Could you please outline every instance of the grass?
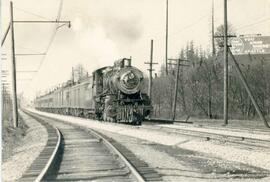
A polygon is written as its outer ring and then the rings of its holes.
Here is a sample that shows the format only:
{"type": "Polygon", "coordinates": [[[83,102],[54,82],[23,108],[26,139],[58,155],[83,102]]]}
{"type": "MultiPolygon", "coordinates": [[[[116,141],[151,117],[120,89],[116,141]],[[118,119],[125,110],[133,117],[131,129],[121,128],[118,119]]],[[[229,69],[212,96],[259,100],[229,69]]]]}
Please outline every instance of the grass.
{"type": "Polygon", "coordinates": [[[12,115],[11,109],[4,112],[3,111],[2,126],[2,146],[3,148],[2,153],[2,157],[3,161],[5,161],[11,156],[12,156],[14,150],[18,145],[19,147],[20,142],[26,134],[26,131],[28,127],[25,123],[20,115],[19,114],[18,121],[18,127],[16,128],[13,127],[13,123],[11,115],[12,115]]]}

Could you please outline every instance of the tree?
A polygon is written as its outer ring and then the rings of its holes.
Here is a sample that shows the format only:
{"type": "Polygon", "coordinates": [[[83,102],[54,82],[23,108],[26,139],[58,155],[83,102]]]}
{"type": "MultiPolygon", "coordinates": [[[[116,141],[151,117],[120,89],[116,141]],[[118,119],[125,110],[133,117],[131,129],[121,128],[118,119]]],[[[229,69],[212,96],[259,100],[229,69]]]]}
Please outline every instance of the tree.
{"type": "MultiPolygon", "coordinates": [[[[189,41],[186,46],[179,51],[179,57],[191,61],[186,64],[194,65],[187,67],[180,67],[180,71],[177,103],[177,116],[189,115],[197,117],[220,118],[223,112],[223,66],[220,60],[223,60],[222,51],[218,51],[214,56],[200,47],[196,49],[193,42],[189,41]]],[[[259,105],[264,114],[270,116],[270,81],[270,64],[262,58],[257,56],[246,65],[241,68],[259,105]]],[[[235,69],[232,68],[229,75],[229,101],[230,105],[229,110],[231,117],[240,119],[257,117],[255,109],[246,91],[241,82],[235,69]]],[[[160,76],[153,80],[153,98],[152,102],[158,116],[164,118],[170,116],[173,97],[173,92],[175,84],[175,76],[171,74],[166,77],[164,65],[162,66],[160,76]]],[[[241,55],[238,59],[247,62],[248,60],[247,56],[241,57],[241,55]]],[[[176,67],[172,67],[172,73],[176,73],[176,67]]]]}
{"type": "MultiPolygon", "coordinates": [[[[216,38],[215,37],[216,47],[217,45],[216,50],[221,51],[224,44],[223,42],[225,41],[222,39],[225,39],[221,36],[224,36],[224,25],[221,25],[217,27],[215,34],[216,38]]],[[[228,24],[228,29],[227,31],[229,36],[231,35],[235,35],[235,31],[232,25],[230,24],[228,24]]],[[[232,40],[232,37],[228,37],[228,44],[230,44],[232,40]]]]}
{"type": "Polygon", "coordinates": [[[74,82],[78,82],[82,79],[88,76],[88,73],[85,68],[80,62],[79,64],[78,64],[73,68],[72,69],[72,81],[74,82]]]}

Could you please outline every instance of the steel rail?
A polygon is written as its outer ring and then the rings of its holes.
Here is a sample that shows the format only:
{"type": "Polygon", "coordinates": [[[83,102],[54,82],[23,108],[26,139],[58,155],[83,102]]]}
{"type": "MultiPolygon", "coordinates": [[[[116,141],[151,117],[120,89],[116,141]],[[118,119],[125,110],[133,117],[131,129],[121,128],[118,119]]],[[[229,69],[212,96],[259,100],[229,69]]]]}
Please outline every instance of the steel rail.
{"type": "Polygon", "coordinates": [[[256,134],[267,135],[269,135],[270,133],[269,134],[269,129],[267,130],[260,129],[250,128],[244,128],[244,129],[240,127],[226,127],[228,126],[224,127],[214,126],[204,125],[200,125],[202,126],[195,126],[198,128],[211,129],[215,129],[223,131],[230,131],[237,132],[241,132],[249,134],[254,134],[256,131],[256,134]]]}
{"type": "Polygon", "coordinates": [[[197,131],[185,129],[179,128],[173,128],[165,127],[161,126],[161,128],[176,130],[190,132],[203,134],[208,135],[217,136],[229,138],[235,138],[243,140],[257,141],[264,142],[269,142],[270,144],[270,140],[261,139],[249,137],[240,136],[232,135],[220,134],[214,133],[203,131],[197,131]]]}
{"type": "MultiPolygon", "coordinates": [[[[57,154],[59,151],[62,140],[63,139],[60,130],[58,128],[52,125],[49,126],[55,129],[57,136],[57,142],[51,155],[45,166],[38,175],[35,180],[35,182],[39,182],[44,180],[44,178],[48,172],[50,168],[56,159],[57,154]]],[[[23,112],[24,112],[36,120],[40,123],[42,124],[43,122],[40,121],[44,121],[39,118],[40,117],[34,116],[34,114],[33,113],[29,111],[23,110],[23,112]],[[37,119],[38,118],[40,119],[37,119]]],[[[44,122],[46,122],[45,120],[44,122]]]]}
{"type": "Polygon", "coordinates": [[[146,129],[158,130],[163,129],[163,131],[177,134],[182,135],[188,136],[196,138],[204,138],[207,140],[222,141],[226,140],[225,141],[229,143],[234,143],[249,146],[251,146],[263,148],[270,148],[270,146],[253,144],[254,143],[246,143],[249,142],[261,142],[270,143],[270,140],[259,139],[247,137],[237,136],[221,134],[212,133],[208,132],[199,131],[189,130],[177,128],[172,128],[161,126],[156,127],[158,128],[148,127],[142,127],[146,129]],[[233,139],[238,139],[238,141],[232,140],[233,139]]]}
{"type": "Polygon", "coordinates": [[[121,159],[130,170],[133,175],[135,176],[138,181],[139,182],[145,182],[144,178],[142,176],[138,171],[127,159],[117,148],[112,145],[109,141],[92,129],[89,129],[90,132],[96,137],[102,139],[102,140],[106,146],[115,152],[121,159]]]}
{"type": "MultiPolygon", "coordinates": [[[[87,129],[92,135],[98,139],[101,139],[108,148],[108,149],[112,151],[120,157],[120,158],[129,169],[138,182],[145,182],[145,180],[135,167],[131,164],[123,154],[112,144],[105,138],[92,129],[87,129]]],[[[54,119],[62,122],[64,122],[58,119],[46,116],[41,115],[36,113],[32,113],[39,116],[45,118],[54,119]]],[[[45,172],[43,176],[47,174],[45,172]]],[[[30,110],[31,114],[32,112],[30,110]]],[[[70,124],[73,125],[75,124],[70,124]]],[[[38,182],[37,180],[36,182],[38,182]]],[[[41,179],[42,181],[42,178],[41,179]]]]}
{"type": "Polygon", "coordinates": [[[58,137],[57,143],[53,152],[47,163],[41,172],[36,179],[35,182],[39,182],[43,180],[43,179],[47,173],[50,167],[56,158],[56,155],[60,148],[60,146],[62,139],[60,131],[56,127],[52,126],[56,130],[58,137]]]}

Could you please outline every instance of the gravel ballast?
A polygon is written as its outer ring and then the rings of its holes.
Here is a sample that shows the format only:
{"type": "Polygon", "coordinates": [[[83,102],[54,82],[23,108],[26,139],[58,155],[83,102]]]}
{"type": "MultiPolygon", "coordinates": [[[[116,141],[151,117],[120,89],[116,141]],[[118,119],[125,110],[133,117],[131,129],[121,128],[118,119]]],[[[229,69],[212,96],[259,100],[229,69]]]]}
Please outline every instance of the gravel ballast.
{"type": "Polygon", "coordinates": [[[138,157],[145,162],[162,176],[163,181],[177,181],[181,182],[192,181],[199,181],[197,182],[206,181],[220,182],[223,181],[243,181],[247,182],[260,181],[268,181],[269,179],[263,177],[268,176],[268,171],[262,169],[247,165],[236,162],[225,161],[219,158],[212,157],[211,155],[206,155],[203,153],[196,152],[189,150],[184,149],[173,146],[166,146],[132,137],[129,137],[122,135],[102,130],[98,130],[102,133],[112,138],[126,147],[134,153],[138,157]]]}
{"type": "Polygon", "coordinates": [[[3,163],[2,164],[2,181],[13,181],[18,180],[32,163],[38,156],[43,149],[46,144],[48,136],[47,132],[44,126],[43,126],[38,122],[22,112],[20,112],[21,115],[25,122],[28,126],[29,127],[24,138],[22,140],[20,144],[14,149],[13,154],[8,160],[3,163]]]}

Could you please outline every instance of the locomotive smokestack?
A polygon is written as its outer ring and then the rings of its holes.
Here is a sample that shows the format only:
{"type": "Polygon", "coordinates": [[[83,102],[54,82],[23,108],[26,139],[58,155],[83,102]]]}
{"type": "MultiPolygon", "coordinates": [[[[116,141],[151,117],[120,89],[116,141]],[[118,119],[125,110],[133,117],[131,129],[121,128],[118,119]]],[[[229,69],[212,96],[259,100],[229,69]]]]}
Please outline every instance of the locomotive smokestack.
{"type": "Polygon", "coordinates": [[[126,60],[128,61],[128,66],[131,67],[131,58],[126,60]]]}
{"type": "Polygon", "coordinates": [[[130,55],[129,62],[129,66],[131,66],[132,55],[131,57],[130,55]]]}

